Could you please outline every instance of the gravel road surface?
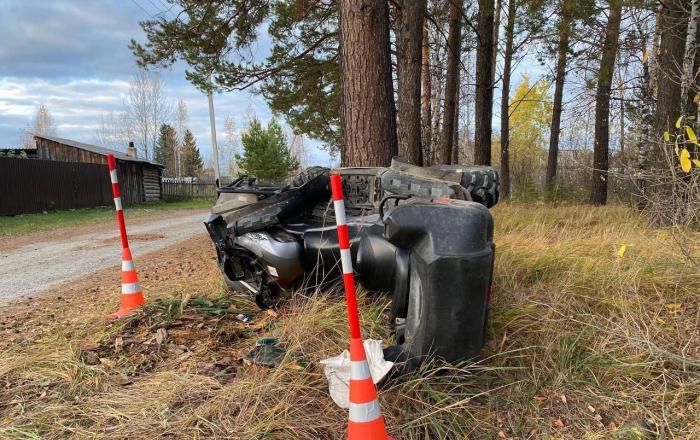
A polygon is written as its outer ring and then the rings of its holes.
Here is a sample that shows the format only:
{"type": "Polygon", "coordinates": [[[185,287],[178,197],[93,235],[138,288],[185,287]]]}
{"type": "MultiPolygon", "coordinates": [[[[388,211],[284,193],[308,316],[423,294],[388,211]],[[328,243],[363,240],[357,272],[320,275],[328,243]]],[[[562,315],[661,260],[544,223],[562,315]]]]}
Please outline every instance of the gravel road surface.
{"type": "MultiPolygon", "coordinates": [[[[36,294],[57,284],[86,276],[102,268],[121,264],[121,246],[116,225],[113,232],[93,232],[68,236],[64,236],[58,231],[46,231],[45,239],[12,250],[0,252],[0,305],[5,304],[16,298],[36,294]]],[[[205,229],[202,222],[207,212],[175,212],[165,218],[161,217],[129,227],[127,218],[127,229],[137,271],[139,255],[165,247],[199,234],[205,239],[205,229]]]]}

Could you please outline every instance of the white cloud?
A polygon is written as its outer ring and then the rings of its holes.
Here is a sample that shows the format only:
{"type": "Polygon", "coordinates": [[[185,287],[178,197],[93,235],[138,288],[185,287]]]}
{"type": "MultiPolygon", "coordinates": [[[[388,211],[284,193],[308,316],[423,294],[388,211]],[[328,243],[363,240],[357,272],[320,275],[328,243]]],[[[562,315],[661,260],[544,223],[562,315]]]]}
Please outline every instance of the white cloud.
{"type": "MultiPolygon", "coordinates": [[[[56,124],[58,136],[85,142],[93,142],[102,113],[124,111],[124,98],[128,92],[129,80],[135,69],[135,62],[127,46],[131,38],[142,40],[144,36],[137,22],[149,17],[131,2],[123,0],[63,0],[59,2],[45,2],[21,0],[3,0],[3,13],[0,17],[0,128],[0,147],[17,146],[22,132],[30,123],[38,105],[43,102],[47,105],[56,124]]],[[[204,156],[211,157],[211,146],[207,97],[185,81],[183,65],[176,65],[173,69],[162,73],[172,103],[182,100],[187,104],[190,120],[190,127],[204,156]]],[[[249,108],[265,123],[272,115],[267,105],[260,97],[247,92],[233,92],[214,95],[218,138],[221,143],[224,139],[224,122],[227,116],[233,118],[239,130],[245,128],[249,108]]],[[[328,164],[328,154],[315,148],[319,143],[309,141],[313,162],[328,164]]]]}

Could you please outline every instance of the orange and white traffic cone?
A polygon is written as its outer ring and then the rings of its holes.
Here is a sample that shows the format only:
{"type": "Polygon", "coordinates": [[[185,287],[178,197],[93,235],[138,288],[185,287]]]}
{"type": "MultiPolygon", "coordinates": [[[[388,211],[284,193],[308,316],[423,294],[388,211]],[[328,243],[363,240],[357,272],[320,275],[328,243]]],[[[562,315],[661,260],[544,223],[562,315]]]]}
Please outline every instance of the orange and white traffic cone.
{"type": "Polygon", "coordinates": [[[128,242],[124,216],[117,175],[116,163],[113,155],[108,155],[107,159],[116,210],[116,214],[122,247],[122,285],[119,310],[111,315],[114,319],[126,316],[132,313],[139,307],[145,303],[144,296],[139,284],[128,242]]]}
{"type": "Polygon", "coordinates": [[[364,348],[362,339],[350,339],[350,346],[351,372],[349,387],[349,407],[348,440],[393,440],[387,434],[384,421],[377,398],[377,391],[372,379],[364,348]]]}
{"type": "Polygon", "coordinates": [[[348,228],[346,222],[341,176],[337,174],[331,174],[330,179],[336,222],[346,300],[350,333],[350,349],[351,371],[349,387],[349,407],[348,440],[392,440],[387,433],[377,396],[377,391],[371,376],[362,340],[353,271],[348,228]]]}
{"type": "Polygon", "coordinates": [[[123,248],[122,253],[122,284],[119,310],[111,315],[114,319],[126,316],[132,313],[145,303],[144,296],[138,281],[138,277],[134,265],[132,256],[129,248],[123,248]]]}

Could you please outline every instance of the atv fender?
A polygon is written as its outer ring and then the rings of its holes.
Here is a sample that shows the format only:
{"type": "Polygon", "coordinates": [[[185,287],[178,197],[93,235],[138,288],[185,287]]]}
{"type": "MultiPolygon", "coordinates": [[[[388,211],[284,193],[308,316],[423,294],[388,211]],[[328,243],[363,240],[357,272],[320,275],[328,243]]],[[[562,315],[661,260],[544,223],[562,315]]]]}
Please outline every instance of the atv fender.
{"type": "Polygon", "coordinates": [[[487,294],[491,281],[494,247],[492,242],[493,222],[490,212],[482,205],[474,202],[450,200],[445,203],[430,203],[424,202],[402,205],[393,210],[385,220],[385,238],[398,248],[410,250],[408,300],[405,321],[397,320],[396,335],[400,350],[407,359],[421,360],[430,355],[435,355],[449,362],[457,362],[477,357],[482,346],[487,306],[487,294]]]}

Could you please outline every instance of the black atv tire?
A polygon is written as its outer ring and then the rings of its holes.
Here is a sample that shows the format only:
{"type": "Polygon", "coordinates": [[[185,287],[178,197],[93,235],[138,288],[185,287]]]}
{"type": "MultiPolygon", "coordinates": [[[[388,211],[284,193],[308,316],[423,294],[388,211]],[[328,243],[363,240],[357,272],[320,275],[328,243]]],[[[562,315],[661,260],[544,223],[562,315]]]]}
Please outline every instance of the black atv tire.
{"type": "Polygon", "coordinates": [[[272,296],[277,297],[269,289],[265,290],[261,289],[261,293],[253,295],[242,285],[241,281],[231,279],[226,269],[221,252],[217,250],[217,261],[224,283],[229,291],[250,296],[252,296],[257,305],[263,310],[275,308],[275,305],[272,296]]]}
{"type": "Polygon", "coordinates": [[[467,189],[471,196],[473,201],[480,203],[489,208],[495,206],[499,199],[500,183],[499,174],[495,168],[488,166],[473,166],[451,165],[438,165],[431,167],[438,169],[447,171],[460,172],[462,176],[461,179],[461,185],[467,189]]]}
{"type": "Polygon", "coordinates": [[[239,286],[236,281],[232,280],[226,272],[226,268],[224,267],[223,256],[221,252],[217,248],[217,261],[222,277],[227,288],[232,292],[239,290],[239,286]]]}
{"type": "Polygon", "coordinates": [[[307,168],[292,178],[290,186],[294,188],[300,187],[321,174],[329,172],[329,168],[318,166],[313,166],[307,168]]]}

